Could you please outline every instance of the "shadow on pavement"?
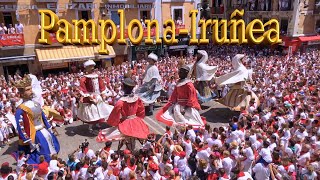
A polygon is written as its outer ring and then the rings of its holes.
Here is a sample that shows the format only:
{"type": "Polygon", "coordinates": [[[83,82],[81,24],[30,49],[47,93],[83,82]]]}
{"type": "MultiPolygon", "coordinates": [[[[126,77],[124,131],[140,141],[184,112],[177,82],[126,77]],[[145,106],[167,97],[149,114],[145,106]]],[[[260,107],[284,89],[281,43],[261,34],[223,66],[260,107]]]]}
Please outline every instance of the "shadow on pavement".
{"type": "Polygon", "coordinates": [[[203,113],[200,114],[205,117],[206,117],[207,121],[213,123],[229,123],[229,120],[234,116],[239,116],[240,112],[233,111],[228,108],[213,108],[203,113]]]}
{"type": "Polygon", "coordinates": [[[18,151],[18,140],[12,140],[11,144],[6,146],[8,146],[8,147],[1,155],[1,156],[4,155],[9,155],[14,152],[17,151],[18,151]]]}
{"type": "Polygon", "coordinates": [[[78,135],[86,137],[88,137],[92,138],[97,136],[100,129],[101,130],[107,128],[107,125],[102,124],[100,128],[98,128],[94,126],[93,126],[92,130],[93,128],[94,133],[91,133],[89,130],[89,125],[87,124],[80,124],[82,125],[74,126],[69,126],[65,128],[65,134],[68,136],[74,136],[78,135]]]}

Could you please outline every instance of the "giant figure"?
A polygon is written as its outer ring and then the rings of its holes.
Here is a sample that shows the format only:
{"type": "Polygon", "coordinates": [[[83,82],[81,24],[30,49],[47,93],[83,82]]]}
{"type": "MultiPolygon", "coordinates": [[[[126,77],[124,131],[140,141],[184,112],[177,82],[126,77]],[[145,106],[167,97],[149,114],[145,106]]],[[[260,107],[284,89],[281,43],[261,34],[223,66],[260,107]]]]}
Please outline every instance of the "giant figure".
{"type": "Polygon", "coordinates": [[[193,66],[192,75],[195,79],[195,88],[197,89],[198,93],[198,97],[201,101],[202,102],[206,102],[210,100],[215,96],[209,86],[209,82],[213,79],[218,68],[217,66],[210,66],[205,63],[208,61],[208,55],[206,51],[204,50],[198,50],[197,53],[197,59],[194,65],[193,66]]]}
{"type": "Polygon", "coordinates": [[[135,139],[141,140],[142,139],[146,139],[149,134],[149,128],[145,123],[143,118],[145,117],[145,110],[144,105],[142,101],[138,96],[133,94],[132,91],[136,84],[132,79],[126,78],[123,83],[124,98],[123,96],[118,100],[107,121],[107,124],[112,127],[105,129],[101,131],[97,138],[97,142],[104,142],[109,141],[120,140],[119,149],[121,148],[124,142],[130,150],[134,150],[135,139]]]}
{"type": "Polygon", "coordinates": [[[190,125],[196,128],[200,128],[204,126],[206,122],[204,118],[200,116],[199,111],[201,108],[197,98],[197,92],[192,82],[188,77],[190,71],[190,67],[184,64],[179,70],[179,80],[168,102],[162,109],[157,112],[156,117],[157,120],[169,126],[186,126],[190,125]]]}
{"type": "Polygon", "coordinates": [[[249,83],[252,83],[252,70],[247,68],[243,65],[241,61],[246,56],[242,54],[238,54],[232,58],[232,64],[234,71],[231,72],[216,78],[215,81],[217,85],[221,86],[225,85],[229,85],[232,87],[231,88],[224,98],[219,99],[219,102],[239,112],[241,107],[249,107],[249,105],[250,101],[254,100],[257,105],[259,105],[259,99],[253,91],[252,91],[249,83]]]}
{"type": "Polygon", "coordinates": [[[148,60],[149,64],[147,67],[143,76],[143,81],[141,86],[137,89],[135,93],[139,96],[142,101],[147,105],[148,109],[147,113],[151,116],[153,109],[153,104],[161,94],[163,87],[161,84],[162,80],[158,68],[155,63],[158,61],[158,57],[155,53],[150,53],[148,56],[148,60]]]}
{"type": "Polygon", "coordinates": [[[53,134],[51,125],[49,124],[40,104],[37,102],[32,100],[33,98],[32,84],[32,80],[28,74],[24,78],[14,83],[18,90],[20,95],[23,100],[16,110],[15,117],[17,125],[17,129],[19,137],[19,143],[18,147],[19,151],[23,151],[27,154],[30,154],[30,158],[28,160],[28,164],[39,164],[39,156],[42,154],[49,163],[51,155],[59,153],[60,147],[58,140],[53,134]]]}
{"type": "Polygon", "coordinates": [[[89,124],[89,130],[92,131],[92,126],[93,124],[97,125],[101,122],[107,120],[114,106],[109,105],[103,100],[102,95],[109,96],[111,92],[107,89],[104,83],[103,79],[97,74],[94,71],[95,62],[92,60],[88,60],[83,64],[86,70],[86,74],[80,79],[80,92],[82,99],[79,104],[78,112],[77,113],[77,117],[82,121],[89,124]]]}

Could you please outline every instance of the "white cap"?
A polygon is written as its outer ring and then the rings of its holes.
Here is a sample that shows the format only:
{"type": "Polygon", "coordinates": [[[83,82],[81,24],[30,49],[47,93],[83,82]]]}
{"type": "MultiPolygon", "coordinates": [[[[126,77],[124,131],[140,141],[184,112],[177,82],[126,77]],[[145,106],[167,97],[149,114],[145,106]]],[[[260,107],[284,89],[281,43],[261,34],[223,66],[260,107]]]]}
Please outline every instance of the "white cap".
{"type": "Polygon", "coordinates": [[[89,60],[84,63],[84,67],[91,66],[93,65],[94,67],[96,64],[93,60],[89,60]]]}
{"type": "Polygon", "coordinates": [[[148,56],[148,58],[149,58],[155,61],[158,61],[158,56],[156,54],[152,53],[151,52],[148,56]]]}

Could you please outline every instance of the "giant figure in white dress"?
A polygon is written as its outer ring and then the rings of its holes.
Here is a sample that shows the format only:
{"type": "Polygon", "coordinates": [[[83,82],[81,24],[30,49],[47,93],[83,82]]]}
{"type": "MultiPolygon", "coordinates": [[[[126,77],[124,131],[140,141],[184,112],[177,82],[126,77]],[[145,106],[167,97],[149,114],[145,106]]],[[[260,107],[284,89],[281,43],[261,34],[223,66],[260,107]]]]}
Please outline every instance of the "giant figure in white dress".
{"type": "Polygon", "coordinates": [[[148,56],[148,60],[149,64],[147,67],[143,76],[143,80],[142,85],[138,87],[138,88],[135,92],[143,102],[143,103],[149,107],[147,114],[152,114],[153,108],[153,104],[157,99],[160,95],[163,88],[162,84],[162,79],[159,72],[158,68],[155,63],[158,61],[158,57],[155,53],[150,53],[148,56]]]}
{"type": "Polygon", "coordinates": [[[256,95],[251,89],[250,84],[249,86],[248,82],[252,83],[252,69],[248,69],[243,65],[241,61],[246,56],[243,54],[238,54],[232,58],[232,64],[234,71],[216,78],[215,79],[216,84],[219,86],[229,85],[232,87],[231,88],[227,94],[223,98],[219,99],[219,102],[227,106],[232,108],[237,111],[239,111],[241,107],[245,107],[248,108],[249,106],[249,102],[254,99],[256,104],[258,105],[259,103],[259,99],[256,95]]]}
{"type": "MultiPolygon", "coordinates": [[[[104,95],[109,96],[111,92],[107,88],[102,78],[92,70],[94,70],[95,63],[93,60],[89,60],[84,63],[84,67],[86,68],[86,74],[80,80],[80,92],[82,96],[77,113],[77,117],[82,121],[91,125],[100,123],[107,120],[113,108],[114,107],[106,103],[102,97],[104,95]]],[[[88,130],[92,130],[92,126],[90,126],[88,130]]]]}

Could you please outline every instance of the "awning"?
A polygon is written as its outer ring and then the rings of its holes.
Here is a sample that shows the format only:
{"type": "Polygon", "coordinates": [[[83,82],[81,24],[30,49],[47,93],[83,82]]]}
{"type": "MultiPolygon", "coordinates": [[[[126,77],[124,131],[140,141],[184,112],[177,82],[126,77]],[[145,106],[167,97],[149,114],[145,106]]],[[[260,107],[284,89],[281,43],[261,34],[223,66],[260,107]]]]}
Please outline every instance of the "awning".
{"type": "Polygon", "coordinates": [[[310,36],[302,37],[298,37],[299,41],[303,42],[316,41],[320,41],[320,35],[316,35],[318,36],[310,36]]]}
{"type": "Polygon", "coordinates": [[[61,62],[68,62],[74,60],[82,60],[92,58],[96,58],[96,57],[100,59],[102,58],[106,58],[115,57],[115,53],[112,46],[107,46],[108,52],[109,50],[109,55],[99,55],[98,51],[100,47],[99,45],[93,46],[73,46],[68,46],[56,47],[52,48],[36,49],[36,54],[40,62],[46,62],[50,61],[61,62]]]}

